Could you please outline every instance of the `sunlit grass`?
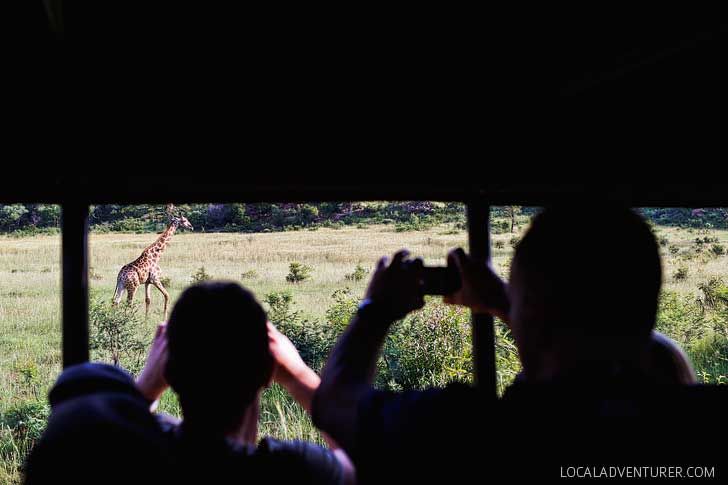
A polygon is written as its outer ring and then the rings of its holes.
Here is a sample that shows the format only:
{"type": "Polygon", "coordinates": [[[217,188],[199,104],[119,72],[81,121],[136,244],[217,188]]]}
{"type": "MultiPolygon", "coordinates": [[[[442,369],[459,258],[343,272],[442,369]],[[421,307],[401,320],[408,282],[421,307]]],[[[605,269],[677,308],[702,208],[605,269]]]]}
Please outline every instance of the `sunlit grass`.
{"type": "MultiPolygon", "coordinates": [[[[398,232],[390,224],[359,229],[355,227],[252,234],[216,233],[205,234],[179,232],[160,261],[163,275],[170,278],[171,305],[200,267],[215,278],[239,281],[262,298],[266,293],[288,290],[293,293],[297,309],[314,318],[320,318],[331,305],[331,294],[338,289],[348,286],[357,297],[362,295],[368,280],[355,281],[345,278],[359,265],[371,271],[379,258],[406,247],[416,256],[423,256],[428,264],[444,264],[447,250],[459,246],[466,247],[466,233],[448,224],[422,231],[398,232]],[[299,262],[313,267],[311,280],[296,284],[286,283],[290,262],[299,262]]],[[[0,237],[0,414],[14,405],[39,399],[43,400],[61,368],[60,337],[60,237],[43,235],[25,238],[0,237]]],[[[697,296],[697,285],[712,277],[728,277],[728,256],[693,255],[695,248],[694,239],[707,233],[660,227],[657,232],[680,250],[677,255],[670,254],[669,247],[662,248],[666,290],[697,296]],[[684,281],[673,281],[672,274],[682,265],[689,267],[689,275],[684,281]]],[[[90,285],[94,294],[111,301],[119,268],[136,258],[157,237],[152,234],[92,234],[90,238],[90,285]]],[[[260,434],[284,439],[299,438],[320,441],[320,437],[303,411],[280,388],[271,388],[264,393],[260,422],[260,434]]],[[[22,450],[7,429],[0,429],[0,484],[18,481],[22,450]]],[[[514,234],[494,234],[493,265],[505,277],[513,251],[510,241],[514,234]],[[502,242],[502,248],[494,246],[497,241],[502,242]]],[[[716,354],[717,347],[706,344],[706,355],[694,355],[706,372],[722,373],[726,356],[716,354]]],[[[152,315],[145,327],[150,339],[155,326],[162,317],[162,295],[152,288],[152,315]]],[[[160,410],[179,415],[179,406],[169,391],[163,400],[160,410]]],[[[708,233],[728,246],[728,231],[713,230],[708,233]]],[[[583,244],[576,234],[564,236],[564,244],[583,244]]],[[[144,292],[142,287],[136,294],[136,302],[143,304],[144,292]]],[[[226,322],[206,322],[211,331],[226,322]]]]}

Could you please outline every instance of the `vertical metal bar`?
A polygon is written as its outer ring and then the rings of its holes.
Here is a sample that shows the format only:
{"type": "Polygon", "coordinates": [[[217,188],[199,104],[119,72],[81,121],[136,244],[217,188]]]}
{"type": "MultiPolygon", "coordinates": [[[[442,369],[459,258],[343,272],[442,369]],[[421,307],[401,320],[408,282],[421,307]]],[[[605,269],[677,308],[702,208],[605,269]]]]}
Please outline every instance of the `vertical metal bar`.
{"type": "MultiPolygon", "coordinates": [[[[483,392],[492,393],[494,397],[497,391],[496,384],[495,341],[493,317],[489,315],[472,314],[471,320],[472,324],[473,352],[475,379],[476,386],[483,392]]],[[[490,230],[489,226],[490,206],[484,202],[477,199],[468,203],[467,208],[467,214],[469,249],[471,257],[484,262],[489,262],[490,256],[490,230]]]]}
{"type": "Polygon", "coordinates": [[[74,202],[63,203],[62,212],[62,270],[63,274],[62,297],[63,325],[63,363],[64,367],[88,361],[89,357],[88,308],[88,217],[89,209],[88,205],[74,202]]]}

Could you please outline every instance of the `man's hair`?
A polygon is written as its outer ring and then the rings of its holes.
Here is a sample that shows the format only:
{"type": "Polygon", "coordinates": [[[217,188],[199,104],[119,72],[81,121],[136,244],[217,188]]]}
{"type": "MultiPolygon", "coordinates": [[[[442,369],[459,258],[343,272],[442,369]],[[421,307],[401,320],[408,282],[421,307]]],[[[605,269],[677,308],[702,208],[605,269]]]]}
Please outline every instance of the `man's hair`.
{"type": "Polygon", "coordinates": [[[206,425],[218,431],[226,430],[239,422],[246,408],[254,399],[258,391],[270,381],[274,360],[269,352],[265,312],[252,293],[232,282],[208,282],[190,287],[183,292],[172,311],[167,328],[169,359],[166,370],[166,376],[171,386],[178,395],[185,416],[194,415],[196,420],[204,420],[206,425]]]}
{"type": "Polygon", "coordinates": [[[534,303],[534,307],[544,312],[543,319],[547,331],[557,335],[568,334],[586,337],[647,339],[655,324],[662,274],[658,245],[651,230],[644,220],[631,209],[585,205],[580,207],[556,207],[547,209],[535,217],[529,230],[517,248],[514,263],[521,277],[525,301],[534,303]]]}

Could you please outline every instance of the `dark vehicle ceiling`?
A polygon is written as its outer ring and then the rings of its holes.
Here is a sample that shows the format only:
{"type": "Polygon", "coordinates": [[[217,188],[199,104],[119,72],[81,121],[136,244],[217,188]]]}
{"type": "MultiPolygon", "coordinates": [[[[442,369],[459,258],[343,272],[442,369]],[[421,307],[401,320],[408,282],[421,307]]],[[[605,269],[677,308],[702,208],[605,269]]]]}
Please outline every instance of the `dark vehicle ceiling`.
{"type": "MultiPolygon", "coordinates": [[[[5,68],[8,75],[8,140],[23,140],[24,150],[92,149],[93,155],[116,156],[123,150],[139,153],[141,144],[152,145],[146,156],[167,159],[189,152],[186,143],[200,141],[202,152],[232,146],[245,151],[305,151],[306,160],[317,159],[317,148],[333,151],[336,158],[435,154],[432,144],[438,144],[438,158],[479,161],[495,153],[521,151],[553,159],[553,153],[569,151],[568,158],[581,159],[610,152],[633,154],[632,144],[649,151],[653,160],[674,154],[674,144],[683,141],[693,150],[723,151],[721,118],[728,107],[725,61],[728,20],[723,8],[688,9],[683,6],[474,6],[346,4],[243,5],[238,2],[84,2],[27,0],[21,14],[32,26],[18,34],[19,45],[29,45],[18,69],[5,68]],[[43,3],[55,6],[55,30],[50,29],[43,3]]],[[[10,15],[3,17],[9,27],[25,26],[10,15]]]]}
{"type": "Polygon", "coordinates": [[[122,176],[108,177],[78,176],[41,177],[33,179],[33,183],[23,184],[5,177],[0,183],[0,203],[25,202],[76,202],[93,204],[114,203],[215,202],[257,201],[396,200],[434,200],[475,202],[479,201],[495,205],[519,204],[540,206],[558,203],[574,203],[578,201],[609,202],[639,206],[728,207],[728,184],[647,182],[626,184],[593,183],[535,183],[505,184],[461,182],[457,183],[442,181],[433,176],[430,180],[362,182],[346,177],[322,180],[314,177],[288,177],[277,175],[259,176],[246,179],[237,179],[223,175],[216,177],[203,175],[192,177],[150,175],[142,178],[122,176]]]}

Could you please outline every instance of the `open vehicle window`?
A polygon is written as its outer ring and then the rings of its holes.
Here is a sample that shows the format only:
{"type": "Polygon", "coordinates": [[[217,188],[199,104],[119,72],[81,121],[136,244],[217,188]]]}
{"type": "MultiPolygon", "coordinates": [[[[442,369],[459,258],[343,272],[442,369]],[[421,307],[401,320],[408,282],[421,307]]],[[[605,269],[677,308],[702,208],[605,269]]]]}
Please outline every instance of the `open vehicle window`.
{"type": "MultiPolygon", "coordinates": [[[[420,201],[416,202],[337,202],[230,204],[177,204],[172,210],[172,217],[164,205],[102,205],[93,207],[90,215],[89,264],[91,358],[119,364],[135,373],[140,370],[156,325],[164,319],[164,296],[158,285],[169,294],[169,311],[181,292],[194,282],[216,279],[235,281],[252,291],[268,312],[270,320],[293,341],[309,365],[318,371],[361,300],[378,259],[406,248],[430,266],[444,266],[449,249],[467,246],[464,204],[420,201]],[[116,306],[112,306],[120,270],[136,261],[168,231],[174,217],[185,217],[190,227],[176,226],[155,263],[159,269],[158,280],[149,286],[150,304],[146,319],[145,282],[137,286],[131,305],[127,305],[128,293],[122,286],[116,306]],[[113,332],[125,337],[120,341],[111,337],[113,332]]],[[[471,330],[469,312],[443,304],[440,297],[430,297],[426,308],[395,326],[380,361],[377,386],[387,389],[414,389],[443,385],[454,380],[472,382],[471,330]]],[[[261,433],[280,438],[321,440],[304,412],[276,385],[262,396],[261,433]]],[[[165,393],[159,410],[179,416],[180,408],[172,392],[165,393]]],[[[145,266],[135,262],[137,270],[145,266]]],[[[204,322],[209,325],[225,322],[204,322]]]]}
{"type": "Polygon", "coordinates": [[[728,336],[725,330],[728,326],[728,212],[723,208],[646,208],[640,210],[652,223],[660,248],[663,266],[663,287],[658,318],[657,329],[677,342],[687,353],[694,365],[699,381],[703,383],[728,384],[728,336]]]}
{"type": "Polygon", "coordinates": [[[22,480],[21,469],[24,458],[43,431],[49,411],[46,401],[46,394],[62,367],[61,344],[61,319],[60,210],[59,205],[25,203],[0,205],[0,483],[18,483],[22,480]]]}

